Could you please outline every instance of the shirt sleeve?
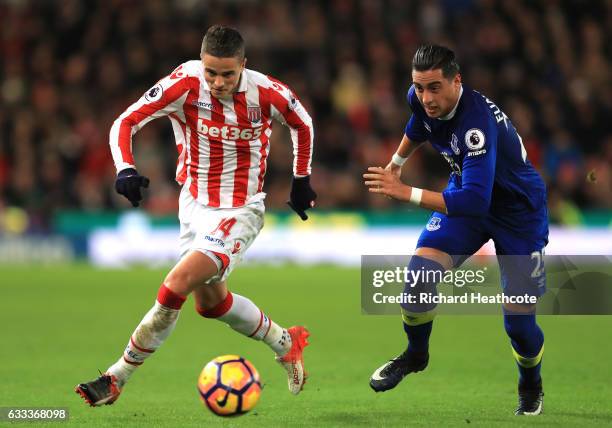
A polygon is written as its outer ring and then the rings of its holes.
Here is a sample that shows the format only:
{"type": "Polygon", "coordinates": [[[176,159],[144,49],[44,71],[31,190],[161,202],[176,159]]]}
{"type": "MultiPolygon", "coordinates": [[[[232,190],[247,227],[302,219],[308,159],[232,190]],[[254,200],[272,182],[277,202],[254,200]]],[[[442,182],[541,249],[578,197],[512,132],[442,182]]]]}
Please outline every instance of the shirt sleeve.
{"type": "Polygon", "coordinates": [[[468,123],[464,137],[463,149],[465,154],[462,163],[461,188],[449,189],[443,192],[448,214],[452,216],[466,215],[471,216],[483,216],[487,214],[490,206],[495,174],[497,143],[497,128],[492,119],[484,111],[482,120],[468,123]]]}
{"type": "Polygon", "coordinates": [[[272,82],[272,87],[270,93],[271,114],[274,119],[283,124],[289,127],[293,146],[293,174],[297,177],[303,177],[311,174],[311,167],[313,148],[314,129],[311,117],[299,100],[287,86],[275,79],[268,77],[272,82]]]}
{"type": "Polygon", "coordinates": [[[427,132],[423,124],[422,120],[418,118],[414,113],[410,118],[405,128],[404,134],[408,137],[411,141],[419,143],[426,141],[428,138],[427,132]]]}
{"type": "Polygon", "coordinates": [[[185,101],[189,88],[187,75],[181,65],[170,74],[159,81],[143,94],[141,98],[125,110],[114,122],[110,130],[109,141],[112,155],[117,172],[129,168],[135,168],[132,147],[133,135],[151,120],[168,115],[179,110],[185,101]]]}
{"type": "Polygon", "coordinates": [[[419,102],[414,91],[414,86],[411,86],[407,94],[407,99],[412,112],[412,114],[405,128],[404,133],[411,141],[419,143],[426,141],[429,137],[423,122],[422,118],[419,117],[419,102]]]}

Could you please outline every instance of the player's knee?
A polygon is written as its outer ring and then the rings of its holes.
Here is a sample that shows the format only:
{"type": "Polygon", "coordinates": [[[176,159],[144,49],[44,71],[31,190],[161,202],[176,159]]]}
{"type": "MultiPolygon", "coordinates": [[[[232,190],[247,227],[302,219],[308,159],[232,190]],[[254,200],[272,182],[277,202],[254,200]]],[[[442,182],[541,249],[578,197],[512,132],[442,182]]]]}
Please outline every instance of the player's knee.
{"type": "Polygon", "coordinates": [[[536,310],[536,304],[528,304],[506,303],[502,304],[504,314],[515,314],[519,315],[528,314],[535,314],[536,310]]]}
{"type": "Polygon", "coordinates": [[[441,282],[445,271],[444,267],[437,261],[424,257],[415,254],[410,260],[408,267],[404,292],[408,299],[401,304],[402,309],[409,313],[423,313],[432,311],[437,305],[433,301],[433,297],[437,295],[437,283],[441,282]]]}
{"type": "Polygon", "coordinates": [[[438,249],[430,247],[420,247],[415,250],[415,255],[434,261],[442,265],[445,269],[449,269],[453,267],[454,262],[452,257],[447,253],[438,249]]]}
{"type": "Polygon", "coordinates": [[[208,254],[197,251],[193,251],[179,262],[167,275],[164,282],[170,289],[179,294],[186,296],[198,287],[206,283],[219,273],[219,266],[221,266],[221,262],[215,264],[215,259],[208,254]]]}
{"type": "Polygon", "coordinates": [[[189,270],[183,269],[176,269],[169,272],[164,281],[164,284],[175,293],[186,296],[196,287],[198,283],[201,279],[192,274],[189,270]]]}

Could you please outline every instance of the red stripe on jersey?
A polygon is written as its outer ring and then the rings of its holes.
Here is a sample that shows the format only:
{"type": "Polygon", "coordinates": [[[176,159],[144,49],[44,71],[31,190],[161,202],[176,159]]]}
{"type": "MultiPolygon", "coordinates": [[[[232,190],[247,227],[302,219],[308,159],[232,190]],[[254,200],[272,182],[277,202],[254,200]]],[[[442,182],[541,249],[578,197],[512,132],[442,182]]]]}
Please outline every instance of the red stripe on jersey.
{"type": "Polygon", "coordinates": [[[167,89],[161,99],[152,103],[143,105],[131,113],[121,120],[118,136],[118,143],[122,156],[123,162],[134,165],[134,161],[131,147],[132,137],[132,128],[148,117],[155,113],[155,112],[164,108],[169,104],[175,101],[185,92],[185,84],[181,81],[167,89]]]}
{"type": "MultiPolygon", "coordinates": [[[[207,181],[208,185],[208,206],[215,207],[220,207],[220,192],[221,176],[223,171],[224,161],[223,144],[221,139],[209,136],[210,149],[209,162],[210,162],[207,181]]],[[[225,118],[223,112],[223,106],[219,100],[211,95],[212,106],[211,119],[212,121],[220,123],[225,123],[225,118]]]]}
{"type": "Polygon", "coordinates": [[[269,142],[269,137],[264,133],[260,138],[261,143],[260,154],[260,171],[258,177],[258,188],[257,192],[261,192],[263,188],[264,182],[264,177],[266,172],[267,164],[267,158],[268,154],[267,149],[269,142]]]}
{"type": "Polygon", "coordinates": [[[272,104],[276,107],[283,116],[288,124],[288,125],[297,130],[298,146],[297,151],[296,174],[301,175],[308,175],[308,164],[310,159],[311,151],[310,145],[311,141],[311,135],[310,128],[302,120],[297,113],[289,108],[289,101],[287,100],[275,90],[269,90],[272,104]]]}
{"type": "MultiPolygon", "coordinates": [[[[181,185],[185,183],[186,177],[186,171],[187,167],[186,160],[186,156],[187,155],[183,155],[183,150],[184,148],[183,144],[177,144],[177,150],[178,154],[177,163],[178,168],[182,154],[183,156],[183,162],[181,168],[176,175],[176,181],[181,185]]],[[[180,124],[182,134],[185,145],[189,145],[186,139],[186,124],[181,121],[176,114],[173,113],[169,115],[180,124]]]]}
{"type": "Polygon", "coordinates": [[[198,78],[192,78],[190,87],[190,91],[187,97],[184,107],[184,111],[186,123],[190,130],[190,140],[186,142],[189,153],[189,160],[185,174],[190,176],[191,180],[189,189],[194,199],[198,199],[198,179],[199,157],[200,153],[198,132],[197,131],[198,109],[193,103],[198,101],[199,95],[200,83],[198,78]]]}
{"type": "MultiPolygon", "coordinates": [[[[237,164],[234,176],[234,181],[233,198],[232,207],[238,207],[244,205],[246,199],[248,183],[248,179],[250,164],[250,145],[249,141],[243,140],[236,140],[236,148],[237,164]]],[[[246,96],[244,92],[239,92],[234,95],[234,107],[237,117],[239,127],[251,127],[251,123],[248,118],[246,96]]]]}
{"type": "MultiPolygon", "coordinates": [[[[259,171],[257,192],[262,192],[264,181],[264,177],[266,170],[267,147],[268,143],[268,136],[263,132],[260,138],[261,144],[260,152],[259,171]]],[[[258,85],[259,99],[259,103],[262,115],[262,123],[266,123],[271,115],[270,101],[269,90],[258,85]]]]}

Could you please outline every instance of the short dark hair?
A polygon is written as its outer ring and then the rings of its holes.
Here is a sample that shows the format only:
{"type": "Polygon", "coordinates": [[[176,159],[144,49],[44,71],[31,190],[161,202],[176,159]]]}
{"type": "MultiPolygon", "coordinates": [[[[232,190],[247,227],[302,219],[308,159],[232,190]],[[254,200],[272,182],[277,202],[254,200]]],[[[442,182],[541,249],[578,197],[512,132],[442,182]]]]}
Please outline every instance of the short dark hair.
{"type": "Polygon", "coordinates": [[[460,69],[455,57],[455,53],[450,49],[446,47],[438,45],[422,45],[417,50],[413,58],[412,65],[412,69],[416,71],[423,71],[441,69],[444,77],[448,79],[454,78],[459,73],[460,69]]]}
{"type": "Polygon", "coordinates": [[[202,57],[205,53],[216,57],[227,58],[237,57],[242,60],[245,56],[245,44],[241,35],[236,29],[220,25],[214,25],[208,29],[203,39],[201,49],[201,55],[202,57]]]}

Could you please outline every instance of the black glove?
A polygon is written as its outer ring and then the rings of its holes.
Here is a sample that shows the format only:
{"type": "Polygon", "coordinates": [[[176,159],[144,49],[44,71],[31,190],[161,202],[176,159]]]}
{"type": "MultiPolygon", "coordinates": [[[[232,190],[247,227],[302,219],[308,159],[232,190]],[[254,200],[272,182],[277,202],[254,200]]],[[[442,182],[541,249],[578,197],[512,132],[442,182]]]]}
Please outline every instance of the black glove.
{"type": "Polygon", "coordinates": [[[131,202],[134,207],[139,207],[139,202],[143,199],[142,195],[141,188],[148,188],[150,180],[146,177],[139,175],[137,171],[133,168],[128,168],[119,172],[115,184],[115,188],[117,192],[127,198],[131,202]]]}
{"type": "Polygon", "coordinates": [[[289,201],[287,203],[304,221],[308,219],[308,217],[305,211],[314,206],[317,195],[310,186],[310,176],[308,176],[299,178],[293,177],[289,201]]]}

